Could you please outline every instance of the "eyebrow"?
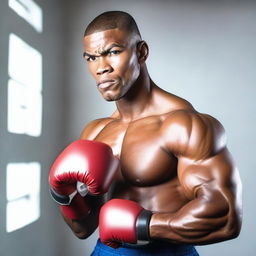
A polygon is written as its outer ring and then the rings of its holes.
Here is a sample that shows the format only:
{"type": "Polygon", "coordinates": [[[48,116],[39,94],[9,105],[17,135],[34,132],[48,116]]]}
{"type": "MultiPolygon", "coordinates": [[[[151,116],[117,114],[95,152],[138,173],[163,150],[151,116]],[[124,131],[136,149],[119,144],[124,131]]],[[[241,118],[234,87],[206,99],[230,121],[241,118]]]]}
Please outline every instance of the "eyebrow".
{"type": "Polygon", "coordinates": [[[114,44],[112,44],[105,50],[102,51],[102,53],[101,51],[99,55],[93,55],[86,52],[83,53],[83,57],[87,57],[85,56],[92,57],[98,57],[102,55],[107,55],[110,51],[112,48],[117,47],[121,48],[125,48],[125,46],[120,44],[112,43],[114,44]]]}

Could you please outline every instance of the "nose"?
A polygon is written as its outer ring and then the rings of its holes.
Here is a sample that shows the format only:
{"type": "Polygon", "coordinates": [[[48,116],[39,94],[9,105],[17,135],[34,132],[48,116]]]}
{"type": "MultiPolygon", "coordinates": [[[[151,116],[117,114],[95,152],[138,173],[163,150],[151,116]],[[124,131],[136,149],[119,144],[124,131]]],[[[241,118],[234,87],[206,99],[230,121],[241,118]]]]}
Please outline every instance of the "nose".
{"type": "Polygon", "coordinates": [[[97,75],[101,75],[105,73],[108,73],[112,71],[112,67],[111,66],[106,60],[104,57],[105,56],[103,56],[99,58],[97,70],[97,75]]]}

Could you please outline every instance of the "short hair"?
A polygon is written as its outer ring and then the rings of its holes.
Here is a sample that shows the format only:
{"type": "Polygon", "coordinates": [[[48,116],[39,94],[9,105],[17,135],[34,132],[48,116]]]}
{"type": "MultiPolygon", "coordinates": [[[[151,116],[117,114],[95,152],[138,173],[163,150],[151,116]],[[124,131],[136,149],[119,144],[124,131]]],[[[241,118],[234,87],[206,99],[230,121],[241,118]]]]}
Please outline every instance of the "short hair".
{"type": "Polygon", "coordinates": [[[86,29],[84,33],[84,36],[86,36],[96,32],[104,31],[106,30],[118,28],[122,30],[125,30],[132,34],[138,35],[140,39],[141,38],[141,34],[140,33],[137,25],[133,17],[129,14],[125,12],[121,11],[109,11],[103,13],[99,15],[90,22],[86,29]]]}

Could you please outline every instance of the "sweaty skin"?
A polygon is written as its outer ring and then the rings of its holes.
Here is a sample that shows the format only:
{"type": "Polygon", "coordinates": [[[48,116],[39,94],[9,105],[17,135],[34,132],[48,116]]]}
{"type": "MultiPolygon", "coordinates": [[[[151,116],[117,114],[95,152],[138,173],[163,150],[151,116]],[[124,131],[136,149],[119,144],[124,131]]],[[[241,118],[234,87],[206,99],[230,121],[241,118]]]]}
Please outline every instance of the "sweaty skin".
{"type": "Polygon", "coordinates": [[[146,43],[124,31],[117,28],[91,34],[84,38],[85,57],[90,71],[103,98],[109,101],[115,101],[117,109],[110,117],[95,120],[86,126],[81,135],[80,139],[86,139],[100,141],[110,145],[114,153],[120,160],[120,168],[115,180],[107,197],[97,197],[91,198],[91,203],[95,205],[90,215],[81,221],[65,219],[73,231],[79,238],[86,238],[98,227],[98,213],[101,205],[107,200],[113,198],[129,199],[139,203],[142,207],[153,212],[150,224],[150,236],[152,240],[164,240],[174,243],[201,244],[209,244],[234,238],[239,235],[241,224],[241,184],[238,171],[226,146],[225,132],[221,124],[211,116],[199,113],[185,100],[163,90],[154,84],[148,74],[145,62],[148,55],[148,47],[146,43]]]}

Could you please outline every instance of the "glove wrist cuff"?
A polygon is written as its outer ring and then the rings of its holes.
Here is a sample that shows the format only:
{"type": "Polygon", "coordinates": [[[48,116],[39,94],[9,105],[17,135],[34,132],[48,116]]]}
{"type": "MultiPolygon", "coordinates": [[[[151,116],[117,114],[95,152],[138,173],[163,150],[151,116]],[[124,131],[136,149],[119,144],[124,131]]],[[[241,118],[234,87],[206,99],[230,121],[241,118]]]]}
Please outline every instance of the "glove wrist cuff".
{"type": "Polygon", "coordinates": [[[137,241],[139,242],[144,241],[148,241],[150,240],[149,229],[149,225],[152,214],[152,212],[148,210],[143,209],[139,215],[136,221],[136,231],[137,241]]]}
{"type": "Polygon", "coordinates": [[[70,205],[70,204],[72,200],[75,196],[77,194],[77,190],[74,191],[74,192],[67,196],[65,195],[61,195],[57,193],[54,189],[50,187],[50,193],[54,201],[58,203],[60,205],[70,205]]]}
{"type": "Polygon", "coordinates": [[[51,187],[50,188],[50,193],[54,201],[61,205],[70,205],[71,202],[78,192],[82,197],[85,197],[89,192],[88,187],[83,183],[79,181],[77,181],[77,188],[74,192],[69,195],[62,195],[58,193],[51,187]]]}

